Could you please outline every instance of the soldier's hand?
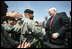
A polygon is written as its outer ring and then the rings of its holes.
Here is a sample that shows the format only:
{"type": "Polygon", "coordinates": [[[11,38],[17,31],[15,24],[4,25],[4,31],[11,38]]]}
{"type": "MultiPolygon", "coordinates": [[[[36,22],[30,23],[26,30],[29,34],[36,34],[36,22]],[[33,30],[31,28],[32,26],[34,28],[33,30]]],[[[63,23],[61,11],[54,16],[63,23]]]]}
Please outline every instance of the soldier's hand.
{"type": "Polygon", "coordinates": [[[25,48],[29,48],[31,44],[32,43],[25,43],[24,49],[25,48]]]}
{"type": "Polygon", "coordinates": [[[24,41],[21,45],[21,43],[16,47],[18,48],[22,48],[24,45],[24,41]]]}
{"type": "Polygon", "coordinates": [[[21,45],[20,43],[17,48],[29,48],[31,44],[32,43],[24,43],[24,41],[21,45]]]}

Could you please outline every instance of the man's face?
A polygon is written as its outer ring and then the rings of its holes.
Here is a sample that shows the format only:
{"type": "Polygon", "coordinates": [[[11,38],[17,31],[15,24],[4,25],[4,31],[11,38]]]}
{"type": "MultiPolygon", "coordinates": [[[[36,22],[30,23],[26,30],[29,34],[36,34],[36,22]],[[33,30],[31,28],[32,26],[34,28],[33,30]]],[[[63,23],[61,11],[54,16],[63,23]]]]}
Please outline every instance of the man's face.
{"type": "Polygon", "coordinates": [[[16,25],[17,21],[14,21],[14,25],[16,25]]]}
{"type": "Polygon", "coordinates": [[[14,21],[12,20],[8,20],[8,24],[13,25],[14,25],[14,21]]]}
{"type": "Polygon", "coordinates": [[[54,10],[50,10],[49,13],[49,14],[51,17],[54,16],[55,12],[54,10]]]}
{"type": "Polygon", "coordinates": [[[33,21],[34,15],[33,14],[29,14],[31,20],[32,19],[33,21]]]}
{"type": "Polygon", "coordinates": [[[18,20],[17,23],[20,24],[21,24],[21,20],[18,20]]]}
{"type": "Polygon", "coordinates": [[[45,20],[47,20],[47,16],[45,16],[45,20]]]}

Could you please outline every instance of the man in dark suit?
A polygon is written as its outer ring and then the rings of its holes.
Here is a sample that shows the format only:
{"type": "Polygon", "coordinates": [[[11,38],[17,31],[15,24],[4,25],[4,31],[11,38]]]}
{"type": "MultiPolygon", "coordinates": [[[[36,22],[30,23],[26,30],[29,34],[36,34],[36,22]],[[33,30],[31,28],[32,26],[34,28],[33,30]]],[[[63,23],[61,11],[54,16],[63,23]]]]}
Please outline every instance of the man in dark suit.
{"type": "Polygon", "coordinates": [[[46,27],[47,17],[48,16],[43,17],[46,19],[44,20],[42,25],[44,29],[46,27]]]}
{"type": "Polygon", "coordinates": [[[67,33],[66,32],[69,27],[69,21],[68,17],[65,12],[57,13],[56,12],[56,8],[50,8],[49,10],[49,14],[51,17],[47,22],[46,26],[45,30],[46,28],[46,37],[45,35],[44,40],[45,40],[47,41],[43,42],[43,44],[50,48],[67,48],[68,44],[67,42],[66,35],[67,33]]]}

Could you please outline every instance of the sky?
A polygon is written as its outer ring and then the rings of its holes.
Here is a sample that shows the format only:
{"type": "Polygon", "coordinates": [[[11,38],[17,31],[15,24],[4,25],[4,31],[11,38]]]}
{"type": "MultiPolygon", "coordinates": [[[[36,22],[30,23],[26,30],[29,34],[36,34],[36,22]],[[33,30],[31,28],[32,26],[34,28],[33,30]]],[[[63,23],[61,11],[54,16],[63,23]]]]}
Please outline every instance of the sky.
{"type": "MultiPolygon", "coordinates": [[[[70,16],[71,6],[71,1],[6,1],[4,2],[8,5],[8,9],[7,13],[9,13],[11,11],[15,10],[15,11],[20,13],[23,14],[24,17],[24,10],[26,9],[30,9],[34,11],[34,21],[44,21],[44,17],[47,16],[49,20],[50,16],[48,13],[48,10],[53,7],[55,7],[57,12],[57,13],[62,12],[67,12],[65,13],[69,16],[68,17],[70,16]]],[[[24,18],[25,17],[21,18],[24,19],[24,18]]]]}

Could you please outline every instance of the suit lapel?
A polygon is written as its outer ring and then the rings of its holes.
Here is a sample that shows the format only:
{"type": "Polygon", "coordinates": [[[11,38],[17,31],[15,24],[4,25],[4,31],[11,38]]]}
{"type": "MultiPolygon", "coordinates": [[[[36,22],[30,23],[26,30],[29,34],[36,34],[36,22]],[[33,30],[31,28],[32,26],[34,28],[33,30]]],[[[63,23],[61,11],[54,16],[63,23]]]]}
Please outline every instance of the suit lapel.
{"type": "Polygon", "coordinates": [[[58,14],[56,14],[53,19],[51,26],[52,26],[56,19],[57,15],[58,14]]]}
{"type": "Polygon", "coordinates": [[[52,18],[50,18],[47,23],[48,23],[48,27],[49,26],[51,19],[52,18]]]}

